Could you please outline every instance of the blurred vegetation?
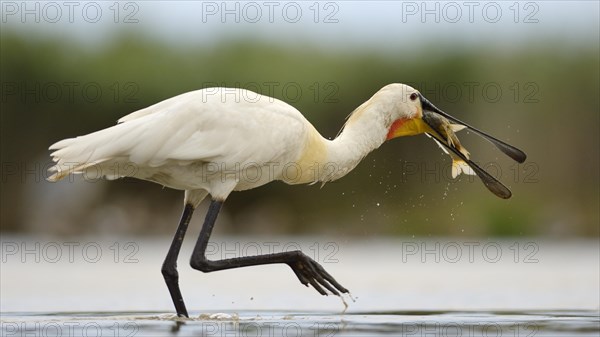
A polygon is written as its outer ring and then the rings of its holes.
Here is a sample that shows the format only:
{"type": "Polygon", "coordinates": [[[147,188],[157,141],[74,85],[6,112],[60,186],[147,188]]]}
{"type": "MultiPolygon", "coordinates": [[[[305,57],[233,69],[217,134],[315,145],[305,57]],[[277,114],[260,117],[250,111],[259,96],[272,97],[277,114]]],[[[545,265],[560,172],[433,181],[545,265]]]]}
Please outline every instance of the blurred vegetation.
{"type": "MultiPolygon", "coordinates": [[[[52,195],[54,186],[43,180],[50,160],[48,146],[58,140],[88,133],[112,125],[123,115],[184,92],[217,85],[244,87],[280,98],[298,108],[326,137],[334,137],[350,112],[385,84],[396,82],[409,83],[444,110],[525,150],[530,157],[526,164],[517,165],[504,158],[491,145],[471,135],[461,136],[475,159],[498,173],[502,181],[512,188],[514,196],[509,200],[496,199],[478,180],[464,177],[456,182],[448,178],[449,160],[432,141],[423,136],[392,140],[370,155],[347,177],[324,186],[290,186],[278,182],[229,197],[221,230],[236,233],[287,233],[353,235],[438,235],[481,236],[510,235],[595,236],[599,235],[599,110],[599,45],[564,51],[550,43],[509,51],[475,48],[449,51],[441,47],[425,48],[419,52],[379,55],[371,51],[327,51],[307,45],[283,46],[263,42],[228,41],[216,46],[174,49],[132,32],[106,45],[89,48],[58,39],[36,40],[4,31],[1,38],[0,67],[1,79],[2,231],[26,232],[33,231],[67,234],[116,230],[120,233],[171,233],[176,225],[183,194],[151,183],[133,181],[95,182],[98,197],[80,207],[75,186],[64,194],[52,195]],[[69,208],[79,208],[77,215],[60,217],[69,208]],[[496,86],[503,90],[498,100],[494,99],[496,86]],[[61,218],[63,223],[51,226],[53,217],[61,218]],[[473,96],[469,96],[468,85],[474,86],[473,96]],[[98,87],[102,95],[95,99],[98,87]],[[491,88],[486,96],[482,89],[491,88]]],[[[193,221],[201,222],[203,214],[198,213],[193,221]]]]}

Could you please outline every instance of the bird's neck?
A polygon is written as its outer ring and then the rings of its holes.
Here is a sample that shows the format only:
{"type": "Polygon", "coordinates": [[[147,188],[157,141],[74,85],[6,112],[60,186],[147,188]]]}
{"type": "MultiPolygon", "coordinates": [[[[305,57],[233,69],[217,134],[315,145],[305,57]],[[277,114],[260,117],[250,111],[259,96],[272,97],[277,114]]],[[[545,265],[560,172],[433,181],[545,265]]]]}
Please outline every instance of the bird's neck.
{"type": "Polygon", "coordinates": [[[382,115],[377,113],[376,108],[366,102],[354,111],[348,120],[339,136],[330,141],[326,141],[327,153],[327,161],[320,178],[323,182],[335,180],[341,178],[357,166],[360,161],[368,154],[379,147],[386,140],[387,130],[386,123],[381,116],[382,115]]]}

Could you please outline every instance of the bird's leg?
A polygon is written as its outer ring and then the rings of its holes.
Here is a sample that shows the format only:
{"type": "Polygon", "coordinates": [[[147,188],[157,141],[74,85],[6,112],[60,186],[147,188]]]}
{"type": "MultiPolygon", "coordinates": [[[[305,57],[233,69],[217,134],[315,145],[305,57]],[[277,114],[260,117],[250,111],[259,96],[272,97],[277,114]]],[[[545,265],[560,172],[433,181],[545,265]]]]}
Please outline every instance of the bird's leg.
{"type": "Polygon", "coordinates": [[[206,258],[205,253],[215,221],[222,205],[221,201],[212,200],[207,215],[197,242],[192,254],[190,264],[192,268],[199,270],[203,272],[207,272],[251,266],[280,263],[284,263],[290,266],[302,284],[306,286],[311,285],[320,293],[324,296],[328,294],[325,288],[335,295],[340,295],[340,293],[348,293],[348,290],[342,286],[318,263],[300,251],[300,250],[254,256],[240,257],[213,261],[206,258]]]}
{"type": "Polygon", "coordinates": [[[190,204],[186,204],[183,211],[180,222],[167,255],[162,266],[161,270],[179,317],[189,317],[185,305],[178,283],[179,278],[177,268],[177,260],[183,240],[191,218],[195,208],[190,204]]]}

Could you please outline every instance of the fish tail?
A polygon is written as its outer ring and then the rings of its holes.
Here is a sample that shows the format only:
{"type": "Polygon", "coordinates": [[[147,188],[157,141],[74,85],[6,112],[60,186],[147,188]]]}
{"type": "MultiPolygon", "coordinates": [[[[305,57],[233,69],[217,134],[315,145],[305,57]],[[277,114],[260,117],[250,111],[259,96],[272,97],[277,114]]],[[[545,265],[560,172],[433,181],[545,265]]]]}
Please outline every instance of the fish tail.
{"type": "Polygon", "coordinates": [[[457,158],[453,158],[451,175],[452,173],[452,178],[456,178],[459,174],[474,175],[475,175],[475,173],[471,167],[464,161],[461,159],[457,158]]]}

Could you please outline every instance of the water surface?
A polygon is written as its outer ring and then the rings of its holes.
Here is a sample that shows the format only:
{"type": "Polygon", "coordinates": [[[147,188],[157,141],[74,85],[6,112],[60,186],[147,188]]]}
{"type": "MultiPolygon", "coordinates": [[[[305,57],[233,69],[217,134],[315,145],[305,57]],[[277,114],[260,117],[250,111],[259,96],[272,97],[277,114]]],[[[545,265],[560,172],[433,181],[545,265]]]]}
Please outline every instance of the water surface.
{"type": "Polygon", "coordinates": [[[348,307],[336,296],[325,297],[301,285],[286,265],[261,266],[204,274],[191,269],[187,263],[193,243],[185,242],[179,262],[180,285],[192,318],[180,319],[173,314],[172,304],[160,272],[160,266],[170,243],[168,239],[80,238],[71,241],[4,236],[2,240],[1,307],[1,336],[375,336],[598,336],[600,332],[599,310],[600,306],[600,246],[596,241],[500,240],[482,240],[460,241],[446,238],[341,240],[337,239],[281,237],[265,239],[229,237],[215,240],[207,254],[214,259],[273,252],[299,248],[319,262],[342,284],[352,291],[353,298],[345,297],[348,307]]]}

